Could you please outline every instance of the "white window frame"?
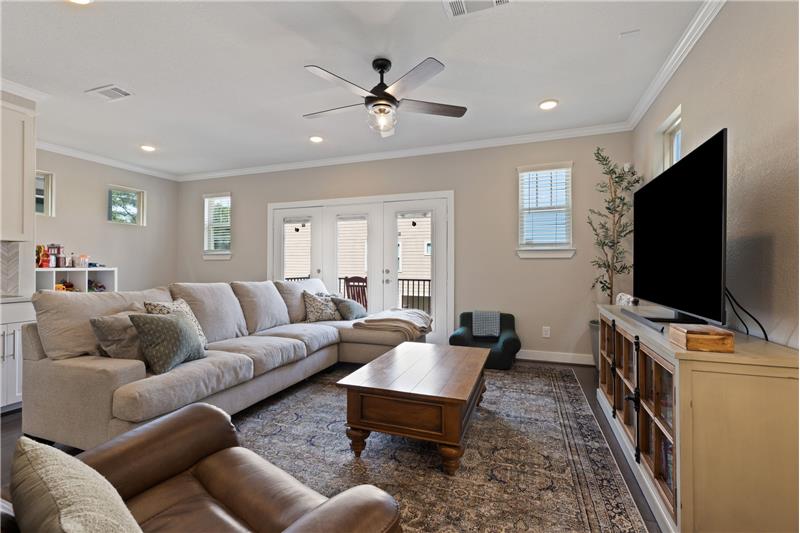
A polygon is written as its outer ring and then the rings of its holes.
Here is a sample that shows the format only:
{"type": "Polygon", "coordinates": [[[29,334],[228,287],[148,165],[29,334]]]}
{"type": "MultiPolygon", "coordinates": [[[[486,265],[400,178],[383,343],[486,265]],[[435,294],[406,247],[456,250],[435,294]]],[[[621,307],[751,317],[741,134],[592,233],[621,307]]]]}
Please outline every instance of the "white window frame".
{"type": "MultiPolygon", "coordinates": [[[[55,180],[54,173],[48,171],[36,170],[36,178],[43,177],[45,182],[44,187],[44,194],[43,198],[44,204],[44,212],[40,213],[37,210],[36,215],[43,216],[55,217],[55,180]]],[[[35,193],[35,187],[34,189],[34,195],[35,193]]]]}
{"type": "Polygon", "coordinates": [[[520,259],[568,259],[573,257],[576,252],[573,235],[574,221],[572,185],[573,161],[568,161],[533,165],[517,167],[516,173],[518,192],[517,244],[518,242],[517,254],[520,259]],[[569,169],[569,174],[567,198],[567,210],[569,214],[569,237],[567,243],[559,244],[525,244],[523,240],[521,220],[523,215],[523,200],[521,194],[522,175],[531,172],[553,170],[557,169],[569,169]]]}
{"type": "Polygon", "coordinates": [[[655,168],[654,170],[656,175],[664,171],[670,167],[681,158],[684,154],[685,139],[683,137],[684,124],[682,120],[681,105],[679,105],[661,124],[656,131],[657,135],[655,142],[655,152],[658,153],[658,147],[660,143],[661,154],[660,169],[658,167],[658,157],[655,158],[655,168]],[[673,146],[675,134],[680,131],[681,133],[681,154],[676,160],[674,156],[673,146]]]}
{"type": "Polygon", "coordinates": [[[223,192],[219,193],[209,193],[203,195],[203,212],[202,216],[203,230],[203,260],[230,260],[232,256],[232,247],[233,243],[232,228],[232,216],[233,212],[232,205],[232,196],[230,192],[223,192]],[[208,200],[217,198],[228,198],[230,203],[231,217],[230,225],[231,243],[231,248],[228,250],[209,250],[206,248],[208,243],[208,226],[206,223],[207,218],[208,200]]]}
{"type": "Polygon", "coordinates": [[[123,226],[143,227],[147,225],[147,210],[146,191],[126,186],[117,185],[113,184],[109,184],[108,189],[107,200],[108,204],[107,209],[107,222],[123,226]],[[136,223],[121,222],[111,219],[111,196],[114,191],[119,192],[134,192],[137,196],[137,219],[136,223]]]}
{"type": "Polygon", "coordinates": [[[680,160],[683,154],[682,121],[679,115],[667,128],[664,132],[664,168],[665,170],[680,160]],[[675,149],[675,142],[676,138],[680,138],[681,145],[681,149],[676,158],[675,149]]]}

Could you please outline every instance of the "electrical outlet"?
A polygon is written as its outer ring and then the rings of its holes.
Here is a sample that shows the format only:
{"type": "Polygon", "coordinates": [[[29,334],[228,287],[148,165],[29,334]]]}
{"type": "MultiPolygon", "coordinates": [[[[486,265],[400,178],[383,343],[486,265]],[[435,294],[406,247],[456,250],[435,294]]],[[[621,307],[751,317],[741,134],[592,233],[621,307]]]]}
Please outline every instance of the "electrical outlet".
{"type": "Polygon", "coordinates": [[[542,329],[542,337],[545,338],[550,338],[551,333],[551,329],[550,326],[543,326],[542,329]]]}

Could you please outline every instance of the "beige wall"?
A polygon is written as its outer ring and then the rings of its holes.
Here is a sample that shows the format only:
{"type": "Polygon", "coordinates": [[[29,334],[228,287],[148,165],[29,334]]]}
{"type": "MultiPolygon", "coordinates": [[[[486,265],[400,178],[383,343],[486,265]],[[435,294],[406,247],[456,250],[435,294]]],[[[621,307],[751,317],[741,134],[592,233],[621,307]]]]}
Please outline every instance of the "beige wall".
{"type": "Polygon", "coordinates": [[[595,292],[589,288],[595,272],[589,263],[594,252],[590,233],[583,221],[588,208],[601,206],[593,185],[601,178],[591,153],[597,145],[606,147],[610,155],[621,162],[632,160],[631,133],[625,133],[426,156],[182,183],[180,187],[178,280],[185,281],[250,280],[267,279],[267,203],[440,190],[455,190],[455,310],[498,309],[516,314],[524,348],[560,352],[589,353],[591,349],[587,321],[595,315],[594,304],[595,292]],[[515,253],[517,241],[517,166],[525,165],[574,160],[573,186],[576,256],[569,260],[520,260],[515,253]],[[229,190],[232,195],[232,214],[233,248],[231,261],[202,261],[202,194],[229,190]],[[541,339],[542,325],[552,326],[552,338],[541,339]]]}
{"type": "Polygon", "coordinates": [[[660,172],[661,146],[657,131],[665,119],[680,105],[682,117],[684,154],[724,127],[728,127],[728,231],[727,282],[739,301],[760,319],[775,342],[798,346],[798,50],[797,3],[727,2],[636,128],[633,139],[636,165],[650,178],[660,172]]]}
{"type": "Polygon", "coordinates": [[[177,234],[175,213],[178,200],[178,183],[42,150],[37,150],[37,169],[55,173],[55,217],[36,216],[36,241],[43,244],[54,242],[64,244],[67,252],[84,253],[91,255],[91,260],[118,267],[118,285],[120,290],[134,290],[166,284],[174,280],[176,268],[177,254],[176,246],[177,234]],[[145,190],[147,194],[146,213],[147,226],[129,226],[107,222],[107,197],[109,184],[121,185],[145,190]]]}

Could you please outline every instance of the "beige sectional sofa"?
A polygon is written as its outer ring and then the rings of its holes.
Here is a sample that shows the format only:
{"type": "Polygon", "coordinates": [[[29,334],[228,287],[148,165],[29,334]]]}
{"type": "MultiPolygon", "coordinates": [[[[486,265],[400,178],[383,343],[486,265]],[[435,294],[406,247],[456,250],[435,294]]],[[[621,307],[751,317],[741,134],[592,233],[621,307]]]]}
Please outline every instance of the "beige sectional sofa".
{"type": "Polygon", "coordinates": [[[65,293],[46,291],[33,296],[38,322],[23,327],[23,433],[83,449],[92,448],[125,431],[191,403],[206,402],[233,414],[340,361],[362,363],[372,360],[406,339],[400,333],[352,328],[352,321],[306,322],[302,291],[325,292],[320,280],[293,282],[178,283],[169,287],[137,292],[99,293],[65,293]],[[113,358],[100,355],[89,318],[142,308],[144,301],[170,301],[181,297],[189,304],[208,340],[206,358],[181,364],[165,374],[150,374],[142,360],[113,358]]]}

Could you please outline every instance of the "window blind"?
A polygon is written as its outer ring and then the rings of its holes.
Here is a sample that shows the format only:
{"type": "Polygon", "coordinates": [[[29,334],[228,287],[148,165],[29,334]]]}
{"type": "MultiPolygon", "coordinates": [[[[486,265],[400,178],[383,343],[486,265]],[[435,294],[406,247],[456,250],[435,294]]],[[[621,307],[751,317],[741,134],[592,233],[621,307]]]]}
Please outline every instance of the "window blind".
{"type": "Polygon", "coordinates": [[[217,196],[207,196],[204,198],[205,210],[204,220],[205,234],[204,253],[229,253],[231,248],[231,199],[230,195],[219,195],[217,196]]]}
{"type": "Polygon", "coordinates": [[[571,207],[571,165],[559,165],[518,168],[519,180],[519,239],[518,243],[520,248],[559,248],[572,246],[571,207]]]}

